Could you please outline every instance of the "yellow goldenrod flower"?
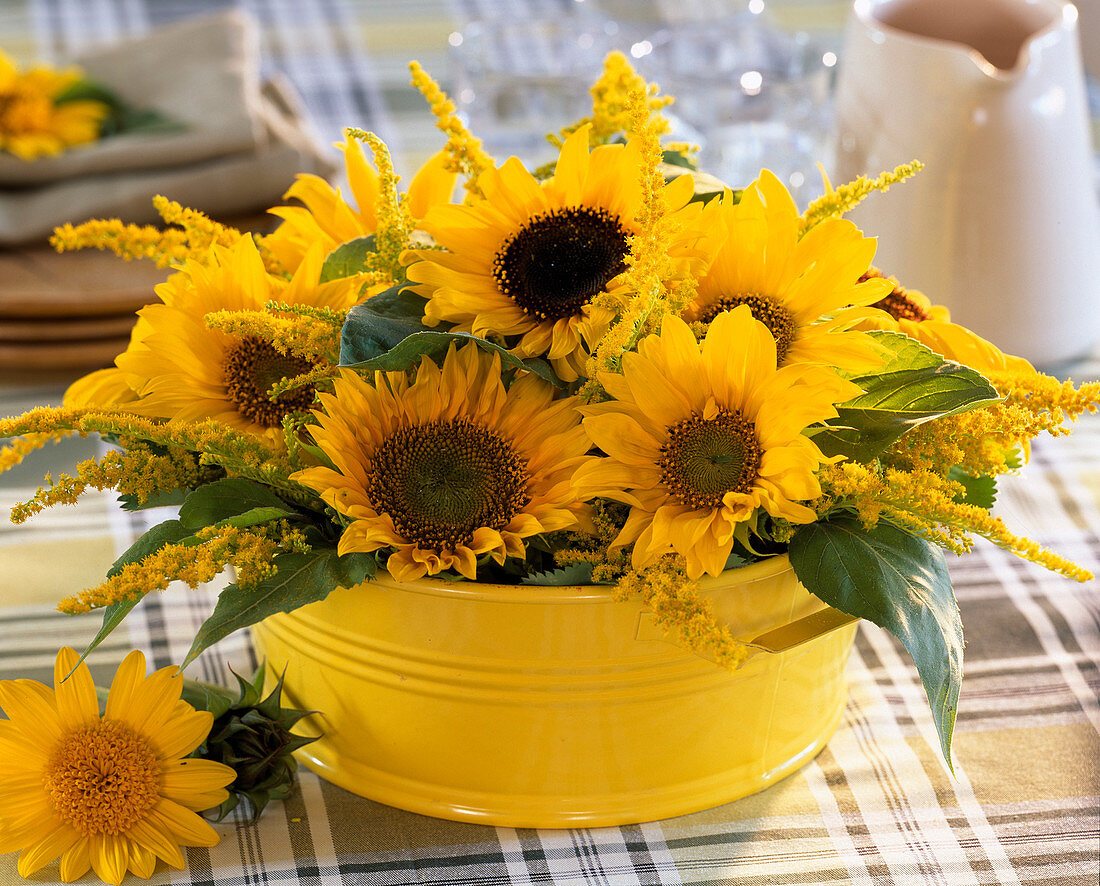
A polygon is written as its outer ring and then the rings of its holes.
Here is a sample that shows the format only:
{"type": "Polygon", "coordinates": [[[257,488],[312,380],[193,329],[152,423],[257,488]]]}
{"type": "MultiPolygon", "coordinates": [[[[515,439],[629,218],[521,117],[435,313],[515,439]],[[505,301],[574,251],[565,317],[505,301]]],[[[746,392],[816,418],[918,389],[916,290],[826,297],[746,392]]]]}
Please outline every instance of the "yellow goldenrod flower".
{"type": "Polygon", "coordinates": [[[631,131],[630,119],[640,101],[646,112],[652,112],[656,134],[660,136],[668,132],[671,127],[669,121],[658,112],[675,101],[671,96],[658,96],[659,89],[656,84],[648,83],[635,71],[625,54],[617,50],[609,53],[604,59],[602,73],[589,90],[593,101],[592,115],[563,129],[560,137],[552,135],[548,139],[558,148],[566,137],[586,125],[590,125],[589,136],[591,146],[605,144],[618,134],[631,131]]]}
{"type": "Polygon", "coordinates": [[[45,67],[37,67],[22,73],[10,57],[0,50],[0,149],[28,161],[44,156],[57,154],[70,147],[95,141],[99,137],[101,124],[111,111],[104,102],[89,100],[55,101],[67,89],[83,78],[79,69],[56,70],[45,67]]]}
{"type": "Polygon", "coordinates": [[[854,509],[866,525],[872,525],[881,517],[887,518],[911,532],[956,553],[965,553],[972,548],[971,534],[980,536],[1015,555],[1080,582],[1093,579],[1091,572],[1032,541],[1012,533],[1003,520],[981,507],[957,501],[961,487],[946,477],[928,469],[898,470],[845,462],[825,467],[821,474],[822,489],[828,494],[815,505],[821,514],[838,506],[854,509]]]}
{"type": "Polygon", "coordinates": [[[257,249],[249,238],[243,238],[230,248],[212,247],[210,265],[191,262],[155,289],[163,303],[142,308],[127,350],[115,359],[117,370],[97,373],[73,386],[66,404],[123,405],[136,415],[187,421],[212,418],[232,428],[264,436],[273,444],[282,441],[281,419],[290,412],[308,410],[313,400],[313,388],[303,388],[274,400],[268,395],[272,386],[283,379],[312,371],[316,362],[282,352],[260,337],[231,335],[206,323],[206,315],[226,311],[258,311],[270,301],[346,310],[357,302],[361,280],[356,276],[319,284],[322,256],[319,246],[311,250],[290,281],[267,274],[257,249]],[[107,404],[91,399],[100,394],[114,398],[107,404]],[[137,397],[127,400],[126,387],[137,397]]]}
{"type": "Polygon", "coordinates": [[[0,681],[0,704],[9,720],[0,722],[0,852],[19,851],[18,873],[27,878],[60,856],[60,880],[71,883],[91,869],[105,883],[120,884],[128,871],[147,880],[160,860],[177,869],[186,866],[181,847],[217,845],[220,835],[197,814],[223,802],[236,773],[227,765],[186,756],[207,738],[214,719],[210,712],[196,710],[180,699],[184,681],[174,666],[163,668],[147,677],[145,658],[138,650],[127,655],[116,672],[102,718],[91,674],[73,649],[63,647],[56,657],[53,689],[30,680],[0,681]]]}
{"type": "Polygon", "coordinates": [[[274,572],[273,558],[280,552],[307,550],[303,535],[284,521],[278,521],[247,530],[231,526],[209,526],[196,532],[199,544],[167,544],[138,562],[125,564],[119,572],[100,584],[60,601],[58,610],[67,614],[78,614],[126,601],[136,602],[152,590],[164,590],[172,581],[180,581],[194,588],[211,581],[230,563],[236,568],[238,586],[255,585],[274,572]]]}
{"type": "Polygon", "coordinates": [[[877,191],[885,192],[893,185],[903,182],[921,170],[924,164],[914,160],[908,163],[900,165],[891,171],[884,172],[872,179],[862,176],[853,181],[834,189],[821,166],[826,193],[810,203],[800,220],[800,229],[803,234],[827,219],[838,217],[856,206],[871,194],[877,191]]]}
{"type": "Polygon", "coordinates": [[[707,602],[699,596],[697,583],[688,578],[684,571],[682,558],[666,555],[641,571],[627,573],[618,584],[617,596],[624,601],[634,597],[642,600],[653,613],[658,627],[669,634],[679,643],[696,652],[710,651],[720,665],[733,669],[739,667],[749,656],[749,647],[734,638],[729,627],[718,622],[707,602]]]}
{"type": "Polygon", "coordinates": [[[235,475],[254,480],[276,488],[290,500],[315,504],[315,497],[301,486],[288,480],[289,476],[297,468],[288,457],[285,441],[266,442],[264,437],[238,430],[224,423],[209,419],[193,422],[150,419],[132,413],[125,407],[38,407],[20,416],[0,419],[0,438],[70,431],[111,435],[125,441],[138,440],[170,449],[176,449],[198,454],[200,467],[215,466],[235,475]]]}
{"type": "Polygon", "coordinates": [[[735,204],[725,195],[715,214],[715,224],[721,228],[712,262],[698,282],[698,295],[683,313],[686,321],[705,324],[722,312],[747,304],[755,318],[767,327],[776,340],[779,365],[809,362],[849,368],[868,367],[882,362],[878,347],[868,335],[846,329],[845,314],[837,314],[848,305],[865,305],[876,301],[889,291],[889,284],[882,280],[863,280],[876,249],[876,240],[866,237],[848,220],[827,219],[801,237],[797,206],[780,180],[766,169],[735,204]],[[824,322],[822,317],[838,315],[824,322]]]}
{"type": "Polygon", "coordinates": [[[525,555],[524,539],[535,534],[587,526],[586,507],[571,493],[569,476],[584,459],[589,445],[571,398],[555,399],[553,386],[527,373],[505,390],[499,358],[469,344],[460,350],[450,349],[441,368],[425,357],[412,384],[404,373],[377,373],[373,387],[352,371],[343,370],[332,395],[320,394],[319,427],[310,426],[314,438],[336,468],[314,467],[294,474],[291,479],[317,491],[325,502],[350,521],[339,540],[339,554],[393,548],[386,567],[399,582],[453,569],[474,580],[478,556],[488,555],[497,562],[525,555]]]}
{"type": "MultiPolygon", "coordinates": [[[[314,174],[300,174],[282,199],[300,201],[303,206],[279,206],[268,211],[282,219],[280,226],[271,234],[262,239],[263,246],[273,254],[287,271],[295,272],[312,244],[319,243],[325,256],[342,243],[377,233],[380,225],[379,204],[382,189],[379,174],[366,158],[359,139],[347,130],[344,142],[335,144],[342,152],[354,205],[345,200],[340,190],[314,174]]],[[[449,203],[454,190],[456,174],[448,168],[447,154],[440,152],[428,160],[412,180],[404,202],[408,214],[414,222],[423,218],[433,205],[449,203]]]]}
{"type": "MultiPolygon", "coordinates": [[[[642,335],[657,330],[662,315],[670,309],[669,295],[664,282],[676,277],[675,266],[668,252],[678,233],[677,221],[668,217],[663,196],[665,181],[660,169],[662,156],[657,127],[641,91],[632,95],[632,112],[629,118],[629,131],[639,154],[640,207],[635,218],[639,230],[629,238],[629,248],[624,260],[627,269],[621,280],[621,289],[630,294],[625,305],[620,305],[621,296],[604,290],[592,298],[591,308],[595,310],[606,308],[619,316],[601,337],[586,369],[588,381],[580,393],[582,399],[592,399],[598,386],[597,375],[600,369],[618,372],[623,352],[633,348],[642,335]]],[[[690,281],[694,292],[694,279],[687,275],[672,290],[677,294],[690,281]]]]}
{"type": "Polygon", "coordinates": [[[120,494],[133,495],[142,505],[159,493],[190,488],[199,482],[201,474],[194,455],[183,450],[173,448],[161,453],[139,440],[121,440],[126,451],[113,451],[98,459],[86,460],[78,463],[76,476],[63,475],[54,480],[47,474],[48,486],[39,488],[31,500],[12,507],[10,518],[13,523],[22,523],[45,508],[58,504],[73,504],[88,487],[96,489],[116,488],[120,494]]]}
{"type": "Polygon", "coordinates": [[[0,473],[19,465],[27,455],[45,446],[48,441],[60,439],[63,434],[50,434],[30,434],[16,439],[6,446],[0,449],[0,473]]]}
{"type": "MultiPolygon", "coordinates": [[[[144,258],[153,260],[159,267],[182,266],[188,259],[207,264],[213,244],[229,248],[244,236],[240,230],[213,221],[203,213],[157,195],[152,201],[155,208],[169,227],[162,229],[152,225],[125,224],[118,219],[93,219],[75,226],[67,223],[54,229],[49,242],[59,253],[89,248],[112,252],[127,261],[144,258]]],[[[261,248],[266,265],[273,271],[274,259],[261,248]]]]}
{"type": "Polygon", "coordinates": [[[409,62],[412,85],[424,96],[437,120],[436,127],[448,135],[448,142],[444,150],[447,160],[447,169],[454,173],[460,173],[466,176],[465,188],[471,195],[481,195],[479,179],[482,172],[494,166],[494,159],[484,151],[479,140],[472,135],[458,116],[453,102],[416,60],[409,62]]]}
{"type": "MultiPolygon", "coordinates": [[[[586,126],[564,142],[554,177],[540,184],[516,158],[482,173],[479,181],[486,198],[467,205],[436,206],[425,219],[422,226],[447,252],[411,250],[407,275],[429,301],[424,314],[428,326],[447,321],[478,336],[519,337],[512,350],[521,357],[547,356],[561,378],[570,382],[582,375],[587,359],[631,294],[623,279],[631,237],[641,231],[637,218],[644,205],[642,156],[637,144],[600,146],[589,152],[586,126]]],[[[661,198],[674,226],[697,215],[699,204],[688,205],[693,185],[685,175],[661,189],[661,198]]],[[[668,248],[669,258],[686,266],[701,233],[683,224],[668,248]]]]}
{"type": "Polygon", "coordinates": [[[310,360],[324,360],[334,364],[338,362],[342,328],[347,313],[329,308],[269,302],[263,311],[220,311],[207,314],[205,320],[207,326],[235,336],[253,336],[271,342],[278,351],[310,360]]]}
{"type": "Polygon", "coordinates": [[[641,570],[672,550],[685,557],[689,578],[721,573],[732,549],[735,531],[760,509],[794,523],[807,523],[817,518],[813,510],[798,502],[816,498],[821,492],[814,472],[826,459],[802,430],[835,415],[834,404],[853,397],[859,389],[828,371],[799,365],[776,369],[776,345],[766,326],[754,320],[747,305],[716,316],[700,345],[690,327],[677,317],[666,317],[660,335],[650,335],[622,359],[622,376],[604,372],[599,379],[613,400],[582,407],[585,431],[606,455],[579,468],[573,482],[580,498],[607,497],[632,506],[615,546],[634,544],[632,564],[641,570]]]}

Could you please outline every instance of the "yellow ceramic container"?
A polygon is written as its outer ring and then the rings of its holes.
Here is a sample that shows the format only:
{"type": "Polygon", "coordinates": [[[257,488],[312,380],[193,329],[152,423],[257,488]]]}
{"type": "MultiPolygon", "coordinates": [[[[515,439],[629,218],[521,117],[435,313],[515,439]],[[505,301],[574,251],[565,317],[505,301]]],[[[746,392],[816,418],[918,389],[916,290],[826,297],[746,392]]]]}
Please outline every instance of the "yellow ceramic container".
{"type": "Polygon", "coordinates": [[[616,601],[610,587],[528,587],[430,581],[397,584],[387,574],[353,589],[338,589],[322,602],[270,618],[253,629],[258,649],[277,673],[285,667],[285,694],[295,707],[323,711],[311,724],[325,736],[298,752],[303,763],[337,785],[389,805],[442,818],[519,827],[603,826],[653,820],[708,808],[764,789],[808,762],[825,744],[839,721],[846,699],[844,668],[856,625],[818,601],[800,585],[784,556],[703,580],[700,588],[737,637],[755,642],[760,649],[735,673],[665,641],[640,603],[616,601]]]}

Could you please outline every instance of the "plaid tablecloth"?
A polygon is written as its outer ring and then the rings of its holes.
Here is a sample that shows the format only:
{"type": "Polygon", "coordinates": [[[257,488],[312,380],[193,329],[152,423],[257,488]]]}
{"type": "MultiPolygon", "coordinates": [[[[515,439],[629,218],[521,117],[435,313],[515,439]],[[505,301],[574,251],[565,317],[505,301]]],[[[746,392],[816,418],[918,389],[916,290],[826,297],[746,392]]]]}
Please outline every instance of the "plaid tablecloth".
{"type": "MultiPolygon", "coordinates": [[[[965,675],[956,732],[956,780],[942,764],[922,687],[907,656],[887,633],[864,623],[848,666],[850,699],[842,724],[823,753],[803,770],[762,793],[706,812],[648,824],[583,830],[511,830],[435,820],[361,799],[304,771],[292,799],[272,805],[255,826],[231,820],[217,826],[224,839],[215,849],[189,849],[186,873],[158,872],[153,882],[201,884],[550,884],[829,884],[1065,884],[1094,885],[1100,872],[1100,600],[1096,582],[1080,586],[986,546],[950,564],[967,634],[965,675]]],[[[44,513],[23,528],[0,526],[0,601],[48,600],[88,583],[158,515],[122,513],[107,494],[87,496],[78,506],[44,513]]],[[[1100,415],[1082,421],[1072,438],[1038,443],[1021,477],[1004,481],[998,509],[1015,524],[1096,572],[1100,567],[1100,415]]],[[[212,602],[212,592],[181,589],[148,597],[89,660],[104,684],[128,649],[141,648],[155,667],[180,662],[212,602]]],[[[55,650],[64,643],[80,648],[98,629],[99,616],[64,617],[43,601],[0,607],[0,678],[29,677],[49,682],[55,650]]],[[[254,663],[247,636],[237,634],[202,655],[190,675],[231,685],[230,667],[245,673],[254,663]]],[[[0,509],[33,494],[30,463],[21,470],[28,485],[0,487],[0,509]]],[[[0,884],[17,883],[13,857],[0,857],[0,884]]]]}
{"type": "MultiPolygon", "coordinates": [[[[824,752],[799,772],[761,794],[705,812],[653,823],[613,828],[534,831],[450,823],[396,810],[355,796],[303,771],[298,790],[252,825],[233,818],[217,826],[223,840],[215,849],[189,849],[184,873],[160,869],[151,882],[194,884],[557,884],[828,884],[1096,884],[1100,871],[1100,600],[1096,582],[1079,586],[985,545],[950,563],[967,635],[965,676],[956,733],[956,779],[943,766],[923,691],[907,655],[883,630],[862,625],[848,668],[850,699],[842,724],[824,752]]],[[[439,138],[405,81],[404,61],[411,56],[444,73],[446,37],[465,19],[493,13],[501,5],[487,0],[366,0],[249,0],[243,4],[263,23],[265,65],[290,75],[327,142],[347,123],[369,126],[410,157],[434,151],[439,138]]],[[[54,613],[51,601],[94,582],[135,536],[164,515],[120,512],[109,494],[91,494],[75,506],[46,512],[22,527],[0,521],[0,678],[29,677],[48,682],[59,645],[82,647],[98,628],[98,615],[68,618],[54,613]]],[[[1100,572],[1100,415],[1083,419],[1072,438],[1039,441],[1021,477],[1005,480],[997,508],[1015,527],[1100,572]]],[[[210,0],[4,0],[0,7],[0,44],[22,58],[47,57],[227,3],[210,0]]],[[[181,660],[213,599],[213,592],[176,589],[149,597],[89,660],[103,683],[129,648],[141,648],[157,668],[181,660]]],[[[45,468],[61,469],[95,448],[91,440],[66,442],[0,478],[0,512],[32,495],[45,468]]],[[[190,675],[227,684],[256,663],[246,635],[232,636],[199,658],[190,675]]],[[[60,399],[59,380],[10,379],[0,390],[0,415],[60,399]]],[[[814,23],[833,21],[844,4],[786,1],[783,11],[814,23]]],[[[575,0],[526,0],[514,5],[546,14],[575,0]]],[[[18,883],[13,856],[0,857],[0,884],[18,883]]],[[[1077,378],[1098,377],[1100,361],[1075,367],[1077,378]]],[[[32,882],[54,882],[56,866],[35,876],[32,882]]]]}

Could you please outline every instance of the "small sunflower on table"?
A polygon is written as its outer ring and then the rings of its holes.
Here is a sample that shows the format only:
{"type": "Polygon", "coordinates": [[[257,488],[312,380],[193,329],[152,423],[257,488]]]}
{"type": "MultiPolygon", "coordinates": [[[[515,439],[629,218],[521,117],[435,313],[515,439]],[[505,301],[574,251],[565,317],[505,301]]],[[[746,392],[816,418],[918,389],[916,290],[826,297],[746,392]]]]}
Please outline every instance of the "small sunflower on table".
{"type": "Polygon", "coordinates": [[[103,85],[87,78],[79,67],[56,68],[46,65],[38,65],[25,70],[0,49],[0,152],[12,155],[19,160],[28,162],[59,155],[71,150],[89,146],[108,136],[137,131],[175,129],[178,125],[154,110],[134,108],[103,85]]]}
{"type": "MultiPolygon", "coordinates": [[[[272,235],[247,235],[158,197],[168,231],[97,221],[56,231],[58,249],[98,247],[172,268],[114,365],[74,383],[61,409],[39,409],[0,422],[2,468],[67,433],[98,434],[119,445],[45,487],[11,514],[16,522],[92,488],[116,488],[126,509],[178,504],[179,516],[152,529],[121,556],[104,583],[63,599],[62,612],[105,611],[98,642],[148,593],[178,580],[201,585],[230,564],[237,570],[181,666],[228,633],[389,571],[399,582],[428,577],[497,583],[608,584],[648,605],[668,634],[735,669],[748,653],[696,592],[698,578],[786,554],[804,586],[833,607],[887,627],[908,647],[926,687],[947,761],[961,676],[962,632],[942,551],[965,552],[976,535],[1079,581],[1086,571],[1016,535],[990,513],[997,477],[1017,469],[1032,438],[1098,407],[1100,386],[1057,382],[950,321],[944,310],[872,266],[876,243],[841,216],[868,194],[901,182],[920,169],[917,163],[833,189],[802,211],[768,170],[740,189],[711,189],[694,168],[691,145],[663,144],[667,102],[616,53],[593,88],[593,115],[550,136],[561,152],[555,165],[530,172],[515,157],[497,165],[455,115],[454,106],[416,63],[411,72],[449,141],[402,191],[385,145],[370,133],[350,129],[342,145],[351,194],[309,175],[292,185],[272,235]]],[[[233,703],[212,688],[183,695],[211,715],[195,714],[159,671],[157,703],[141,701],[142,661],[126,659],[101,720],[89,679],[68,650],[58,657],[58,686],[0,682],[0,703],[13,721],[0,730],[0,746],[23,747],[38,723],[48,724],[49,747],[0,761],[0,784],[21,798],[0,811],[0,851],[20,850],[24,875],[60,856],[63,880],[92,867],[106,881],[150,874],[157,859],[181,865],[180,845],[207,845],[215,837],[194,813],[222,803],[233,774],[209,752],[233,703]],[[103,777],[75,802],[83,755],[95,755],[103,777]],[[104,750],[111,729],[137,750],[123,758],[104,750]]],[[[260,682],[242,683],[240,703],[258,704],[260,682]]]]}

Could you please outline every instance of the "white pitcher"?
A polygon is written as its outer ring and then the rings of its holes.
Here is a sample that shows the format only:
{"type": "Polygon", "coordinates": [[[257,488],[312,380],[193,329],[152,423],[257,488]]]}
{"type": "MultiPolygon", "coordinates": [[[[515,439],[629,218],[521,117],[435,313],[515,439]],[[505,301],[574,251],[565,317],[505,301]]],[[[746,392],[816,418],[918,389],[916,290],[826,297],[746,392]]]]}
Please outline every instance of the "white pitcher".
{"type": "Polygon", "coordinates": [[[833,172],[840,181],[879,172],[915,158],[926,166],[914,179],[868,198],[850,217],[880,239],[875,265],[950,308],[953,318],[1009,351],[1046,367],[1082,356],[1100,337],[1100,222],[1074,5],[1060,0],[856,0],[848,24],[837,91],[837,149],[833,172]]]}

